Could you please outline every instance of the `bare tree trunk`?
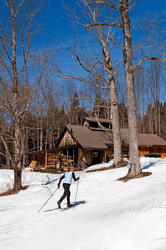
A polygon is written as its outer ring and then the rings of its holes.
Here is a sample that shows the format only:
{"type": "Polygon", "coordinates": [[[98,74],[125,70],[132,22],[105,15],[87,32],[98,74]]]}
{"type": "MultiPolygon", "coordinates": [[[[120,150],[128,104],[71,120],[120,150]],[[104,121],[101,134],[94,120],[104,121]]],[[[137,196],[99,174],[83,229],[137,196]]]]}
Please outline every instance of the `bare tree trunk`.
{"type": "Polygon", "coordinates": [[[40,129],[39,118],[37,118],[37,150],[41,149],[40,148],[40,129]]]}
{"type": "Polygon", "coordinates": [[[117,163],[123,159],[122,157],[121,142],[120,130],[119,115],[117,101],[116,96],[115,83],[112,79],[111,84],[110,91],[111,103],[112,121],[113,128],[114,146],[114,162],[117,166],[117,163]]]}
{"type": "Polygon", "coordinates": [[[124,42],[123,53],[124,65],[125,75],[126,85],[127,99],[128,113],[129,135],[130,158],[130,160],[131,164],[132,162],[132,166],[128,174],[128,177],[132,178],[141,173],[141,169],[139,156],[138,143],[137,121],[136,112],[136,108],[134,90],[134,77],[132,63],[132,43],[130,29],[129,8],[128,4],[128,0],[120,0],[119,3],[119,7],[122,17],[123,32],[124,42]]]}
{"type": "Polygon", "coordinates": [[[13,61],[12,62],[13,82],[13,104],[14,108],[15,126],[15,138],[14,145],[15,149],[14,150],[15,158],[15,162],[16,166],[13,166],[14,170],[14,189],[16,190],[20,190],[21,188],[21,174],[20,176],[21,168],[21,154],[20,156],[21,151],[20,144],[21,144],[20,137],[20,132],[19,125],[20,121],[19,112],[19,108],[18,99],[19,101],[18,92],[18,78],[17,74],[16,55],[16,30],[15,21],[16,23],[14,12],[14,8],[13,4],[10,4],[10,9],[11,13],[13,36],[12,53],[12,57],[13,61]]]}
{"type": "Polygon", "coordinates": [[[159,127],[159,134],[158,134],[161,138],[161,104],[159,102],[159,112],[158,110],[159,114],[159,118],[157,119],[159,119],[158,123],[159,127]]]}
{"type": "Polygon", "coordinates": [[[24,145],[23,143],[24,147],[23,153],[24,151],[23,157],[23,161],[22,159],[23,163],[23,168],[26,164],[27,166],[27,157],[26,153],[28,150],[28,138],[29,140],[28,133],[28,128],[25,128],[24,131],[25,134],[23,135],[24,137],[24,145]]]}
{"type": "Polygon", "coordinates": [[[49,149],[52,149],[53,145],[53,132],[54,131],[50,130],[49,135],[49,149]]]}
{"type": "Polygon", "coordinates": [[[40,141],[39,139],[40,143],[40,151],[42,151],[43,145],[43,115],[41,111],[40,124],[40,141]]]}
{"type": "MultiPolygon", "coordinates": [[[[110,55],[109,50],[107,47],[108,46],[109,38],[105,39],[107,40],[105,42],[103,38],[103,33],[101,27],[99,26],[97,26],[98,35],[100,43],[102,47],[103,52],[103,56],[105,65],[105,71],[107,72],[109,80],[107,82],[110,94],[111,103],[112,123],[113,128],[114,146],[114,162],[117,166],[117,163],[123,159],[122,157],[121,144],[120,128],[119,117],[119,113],[118,109],[116,93],[115,82],[115,77],[114,79],[115,71],[114,73],[110,55]]],[[[96,20],[95,15],[94,13],[93,21],[94,25],[97,23],[96,20]]]]}
{"type": "Polygon", "coordinates": [[[18,165],[15,169],[14,167],[14,190],[20,190],[22,187],[22,174],[21,163],[20,161],[18,165]]]}

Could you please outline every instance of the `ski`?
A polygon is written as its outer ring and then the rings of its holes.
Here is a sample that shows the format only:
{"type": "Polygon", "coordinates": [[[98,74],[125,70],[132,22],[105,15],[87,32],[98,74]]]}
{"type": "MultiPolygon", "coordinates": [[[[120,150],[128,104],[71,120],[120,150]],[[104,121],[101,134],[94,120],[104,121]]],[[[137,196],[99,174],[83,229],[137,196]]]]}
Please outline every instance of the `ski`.
{"type": "Polygon", "coordinates": [[[73,204],[71,204],[71,206],[63,208],[61,208],[61,211],[63,211],[67,210],[71,208],[74,208],[79,205],[87,203],[86,202],[86,200],[82,201],[76,202],[73,204]]]}
{"type": "Polygon", "coordinates": [[[72,204],[71,205],[70,207],[59,208],[55,208],[43,211],[45,212],[49,212],[58,210],[63,211],[68,209],[73,208],[81,204],[85,204],[86,202],[86,200],[82,201],[79,201],[72,204]]]}
{"type": "Polygon", "coordinates": [[[53,209],[46,210],[43,212],[48,212],[57,210],[61,210],[61,208],[55,208],[53,209]]]}

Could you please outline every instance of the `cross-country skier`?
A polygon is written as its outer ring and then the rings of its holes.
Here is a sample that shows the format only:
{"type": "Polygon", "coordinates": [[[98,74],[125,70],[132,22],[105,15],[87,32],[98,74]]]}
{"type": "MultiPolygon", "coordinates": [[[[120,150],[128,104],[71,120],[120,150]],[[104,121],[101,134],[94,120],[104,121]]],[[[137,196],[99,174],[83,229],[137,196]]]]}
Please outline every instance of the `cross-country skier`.
{"type": "Polygon", "coordinates": [[[72,179],[73,177],[74,181],[76,181],[80,179],[80,177],[78,177],[76,178],[74,173],[75,172],[71,171],[71,167],[69,166],[66,173],[61,177],[58,184],[58,188],[60,188],[60,184],[63,179],[64,179],[63,188],[64,188],[64,192],[62,196],[57,203],[59,208],[61,208],[61,203],[65,198],[67,195],[67,207],[70,207],[71,206],[70,201],[70,187],[72,179]]]}

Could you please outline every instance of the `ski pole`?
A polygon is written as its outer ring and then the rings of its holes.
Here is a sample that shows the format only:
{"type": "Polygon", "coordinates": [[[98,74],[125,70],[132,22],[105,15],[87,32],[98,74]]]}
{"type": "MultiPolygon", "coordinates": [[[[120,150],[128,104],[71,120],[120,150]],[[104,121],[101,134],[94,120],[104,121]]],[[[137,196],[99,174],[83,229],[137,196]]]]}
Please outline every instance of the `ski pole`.
{"type": "Polygon", "coordinates": [[[78,188],[79,181],[78,179],[77,185],[75,198],[75,202],[76,204],[76,200],[78,188]]]}
{"type": "Polygon", "coordinates": [[[40,211],[47,203],[58,189],[58,186],[57,188],[52,194],[49,198],[39,210],[38,212],[40,212],[40,211]]]}

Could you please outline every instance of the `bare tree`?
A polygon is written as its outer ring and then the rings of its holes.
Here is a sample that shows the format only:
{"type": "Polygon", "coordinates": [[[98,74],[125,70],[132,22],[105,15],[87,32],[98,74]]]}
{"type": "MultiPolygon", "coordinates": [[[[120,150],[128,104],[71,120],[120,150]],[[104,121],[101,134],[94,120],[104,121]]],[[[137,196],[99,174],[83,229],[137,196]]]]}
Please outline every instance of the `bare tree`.
{"type": "Polygon", "coordinates": [[[77,44],[76,35],[74,32],[75,38],[74,45],[74,49],[72,50],[68,48],[72,55],[74,59],[82,68],[88,75],[90,77],[81,77],[67,74],[59,68],[48,67],[49,72],[55,76],[62,77],[68,79],[74,79],[79,81],[88,83],[94,85],[96,88],[108,90],[111,102],[112,122],[113,126],[114,146],[114,160],[115,164],[122,160],[121,145],[121,141],[119,120],[117,100],[116,93],[116,87],[115,76],[119,69],[117,67],[118,61],[114,66],[111,59],[111,48],[113,47],[112,40],[112,34],[111,27],[107,29],[103,29],[102,24],[100,21],[100,15],[97,10],[92,8],[86,4],[86,1],[82,1],[84,4],[85,9],[84,16],[87,22],[81,21],[78,15],[74,17],[79,20],[83,25],[85,30],[88,30],[95,40],[99,45],[101,54],[94,54],[90,48],[88,55],[82,54],[77,51],[77,44]],[[101,74],[101,68],[104,73],[105,74],[101,74]],[[57,74],[53,73],[55,70],[57,74]],[[89,24],[86,23],[89,22],[89,24]]]}
{"type": "MultiPolygon", "coordinates": [[[[138,143],[137,118],[136,113],[136,106],[134,88],[134,70],[140,67],[143,62],[148,60],[155,61],[159,58],[146,56],[138,60],[137,64],[133,66],[133,61],[132,54],[133,50],[132,46],[131,27],[131,21],[129,15],[133,7],[136,3],[136,0],[132,1],[128,0],[106,1],[108,0],[83,0],[84,4],[89,7],[94,6],[99,6],[105,8],[105,13],[109,13],[110,17],[110,21],[107,16],[105,19],[103,15],[103,20],[102,24],[96,24],[96,26],[109,27],[118,29],[122,33],[123,41],[116,36],[112,40],[115,44],[121,47],[123,52],[123,57],[125,77],[126,83],[127,103],[128,111],[129,131],[130,139],[129,143],[130,151],[130,159],[132,166],[127,176],[129,178],[133,178],[141,173],[141,169],[139,156],[138,143]]],[[[148,40],[151,44],[152,36],[148,40]]],[[[148,26],[152,27],[152,23],[148,26]]]]}
{"type": "Polygon", "coordinates": [[[45,117],[47,112],[46,110],[48,95],[47,97],[48,87],[48,79],[43,79],[43,81],[41,81],[41,83],[38,89],[38,92],[36,96],[36,104],[37,106],[35,110],[37,118],[37,125],[36,129],[37,135],[37,146],[38,150],[42,151],[44,144],[43,132],[45,127],[44,115],[45,117]]]}
{"type": "Polygon", "coordinates": [[[120,12],[121,16],[121,22],[124,41],[123,50],[124,65],[126,84],[127,99],[128,115],[130,139],[129,146],[130,144],[130,160],[132,164],[132,168],[131,168],[129,173],[129,177],[134,177],[138,174],[141,173],[141,169],[139,156],[138,143],[137,119],[136,112],[136,107],[134,91],[134,77],[132,63],[132,43],[130,27],[129,9],[128,0],[120,0],[119,3],[118,11],[120,12]]]}
{"type": "Polygon", "coordinates": [[[42,78],[45,60],[42,66],[38,64],[38,57],[33,52],[32,41],[36,33],[36,36],[41,27],[37,28],[34,24],[36,15],[39,13],[43,6],[43,1],[33,0],[20,0],[16,1],[12,0],[2,0],[1,5],[0,13],[2,20],[0,27],[0,47],[1,51],[0,60],[0,83],[2,91],[1,93],[0,106],[9,117],[10,124],[13,124],[14,132],[11,139],[13,143],[14,152],[11,152],[7,143],[4,131],[1,131],[0,136],[3,142],[11,162],[11,165],[14,171],[14,190],[20,190],[22,185],[21,181],[22,165],[22,158],[25,150],[24,147],[25,138],[24,123],[28,109],[29,109],[30,103],[34,96],[35,92],[33,84],[39,84],[42,78]],[[34,73],[36,65],[39,75],[34,73]]]}
{"type": "Polygon", "coordinates": [[[148,85],[152,87],[148,89],[150,93],[152,98],[152,105],[154,108],[153,120],[152,124],[154,124],[155,129],[155,133],[160,136],[161,135],[160,126],[160,113],[161,89],[162,81],[161,83],[162,75],[162,68],[159,66],[151,62],[150,65],[150,80],[149,78],[150,84],[148,85]]]}
{"type": "MultiPolygon", "coordinates": [[[[161,136],[161,115],[160,104],[162,99],[162,93],[163,91],[164,92],[164,86],[163,69],[158,64],[151,62],[149,62],[149,63],[145,65],[140,69],[135,71],[135,88],[136,102],[138,118],[138,124],[139,132],[155,133],[160,136],[161,136]],[[142,124],[142,118],[146,115],[144,114],[148,115],[148,119],[147,124],[145,123],[142,124]]],[[[163,94],[163,98],[164,97],[164,93],[163,94]]]]}

